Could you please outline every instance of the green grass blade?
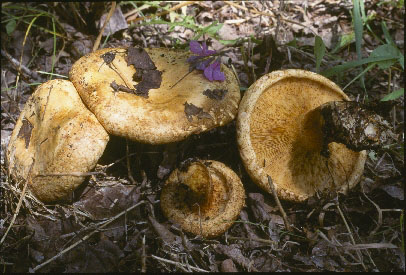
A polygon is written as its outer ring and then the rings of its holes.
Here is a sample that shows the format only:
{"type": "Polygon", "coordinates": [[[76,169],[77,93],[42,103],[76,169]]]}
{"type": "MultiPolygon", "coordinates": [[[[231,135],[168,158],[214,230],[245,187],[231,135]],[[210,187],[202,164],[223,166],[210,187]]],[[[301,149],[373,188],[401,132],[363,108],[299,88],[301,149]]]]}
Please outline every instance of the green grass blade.
{"type": "Polygon", "coordinates": [[[387,22],[383,21],[381,23],[382,30],[384,34],[385,39],[387,43],[388,44],[393,45],[391,46],[397,47],[393,40],[392,39],[387,28],[386,23],[387,22]]]}
{"type": "MultiPolygon", "coordinates": [[[[357,59],[360,60],[362,59],[362,53],[361,48],[362,50],[363,30],[363,24],[361,14],[361,2],[364,0],[353,0],[353,20],[355,36],[357,59]]],[[[362,78],[361,76],[360,81],[361,86],[365,91],[365,85],[363,76],[362,78]]]]}
{"type": "Polygon", "coordinates": [[[366,69],[365,69],[356,77],[349,82],[342,90],[344,90],[349,86],[355,81],[361,77],[367,72],[373,68],[376,64],[377,63],[372,63],[368,65],[366,69]]]}
{"type": "Polygon", "coordinates": [[[387,95],[381,99],[381,101],[385,101],[394,100],[404,95],[404,88],[402,88],[397,90],[396,90],[387,95]]]}
{"type": "Polygon", "coordinates": [[[323,76],[328,77],[335,75],[349,69],[357,67],[362,65],[365,64],[376,62],[393,60],[397,60],[397,56],[395,59],[393,55],[386,55],[388,56],[371,57],[365,58],[360,60],[350,61],[340,65],[338,65],[325,71],[321,73],[323,76]]]}
{"type": "Polygon", "coordinates": [[[316,36],[315,38],[314,53],[316,60],[316,72],[319,72],[320,68],[320,65],[323,58],[324,57],[326,48],[324,43],[321,37],[320,36],[316,36]]]}
{"type": "Polygon", "coordinates": [[[63,75],[52,73],[41,71],[35,71],[38,73],[48,75],[52,75],[57,77],[66,78],[68,79],[68,77],[63,75]]]}
{"type": "Polygon", "coordinates": [[[53,33],[54,31],[53,40],[53,52],[51,66],[51,72],[49,80],[52,80],[55,63],[56,57],[56,37],[55,32],[56,34],[55,27],[55,22],[53,17],[52,17],[53,33]]]}

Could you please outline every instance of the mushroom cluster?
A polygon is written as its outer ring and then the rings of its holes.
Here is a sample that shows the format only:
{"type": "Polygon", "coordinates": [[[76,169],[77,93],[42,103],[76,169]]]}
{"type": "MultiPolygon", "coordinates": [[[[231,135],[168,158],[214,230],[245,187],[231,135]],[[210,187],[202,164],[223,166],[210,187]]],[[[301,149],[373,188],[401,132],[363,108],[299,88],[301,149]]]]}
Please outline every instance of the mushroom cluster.
{"type": "MultiPolygon", "coordinates": [[[[191,68],[188,61],[192,54],[184,51],[159,48],[147,49],[130,47],[102,49],[82,57],[73,66],[69,74],[70,81],[60,80],[49,81],[39,86],[26,103],[13,132],[7,150],[8,172],[15,180],[26,180],[33,193],[43,202],[54,202],[68,197],[84,180],[87,172],[94,168],[105,148],[111,134],[148,144],[162,144],[180,141],[193,134],[197,134],[228,123],[237,116],[237,136],[241,158],[252,180],[266,191],[271,192],[268,180],[270,175],[280,198],[302,202],[318,192],[334,191],[345,192],[360,180],[366,157],[365,149],[390,135],[386,131],[381,133],[367,122],[354,130],[351,118],[344,124],[340,117],[348,113],[349,99],[333,82],[317,74],[301,70],[277,71],[263,76],[247,90],[240,104],[240,92],[237,80],[232,71],[222,64],[225,81],[210,81],[200,72],[191,68]],[[351,141],[352,131],[357,131],[358,141],[351,141]]],[[[245,195],[243,186],[238,176],[229,168],[217,161],[192,159],[184,162],[171,173],[162,190],[161,197],[162,210],[166,217],[180,224],[185,231],[208,237],[218,236],[230,227],[244,206],[245,195]]]]}
{"type": "MultiPolygon", "coordinates": [[[[86,173],[93,169],[101,156],[109,139],[109,134],[124,137],[135,141],[152,144],[163,144],[182,140],[193,134],[197,134],[228,123],[235,118],[241,96],[237,80],[233,72],[222,64],[221,69],[225,77],[224,81],[208,81],[200,71],[191,70],[187,61],[191,54],[185,51],[160,48],[146,49],[130,47],[102,49],[82,57],[74,64],[69,74],[70,81],[60,80],[49,81],[41,85],[28,100],[13,132],[7,151],[9,174],[16,180],[27,180],[30,188],[39,199],[45,202],[53,202],[64,199],[84,181],[86,173]]],[[[206,169],[200,177],[206,180],[205,186],[209,200],[201,204],[204,220],[201,234],[205,236],[219,235],[227,229],[239,213],[244,202],[244,190],[238,177],[228,168],[216,161],[199,163],[206,169]],[[229,199],[238,202],[230,208],[227,203],[229,199]],[[211,222],[206,221],[207,217],[214,218],[211,222]]],[[[167,183],[163,193],[164,202],[170,200],[167,191],[175,185],[167,183]]],[[[198,234],[198,231],[189,226],[186,230],[198,234]]],[[[167,215],[176,219],[176,216],[168,212],[167,215]]],[[[172,175],[170,182],[175,182],[172,175]]],[[[195,186],[191,182],[188,187],[195,186]]]]}

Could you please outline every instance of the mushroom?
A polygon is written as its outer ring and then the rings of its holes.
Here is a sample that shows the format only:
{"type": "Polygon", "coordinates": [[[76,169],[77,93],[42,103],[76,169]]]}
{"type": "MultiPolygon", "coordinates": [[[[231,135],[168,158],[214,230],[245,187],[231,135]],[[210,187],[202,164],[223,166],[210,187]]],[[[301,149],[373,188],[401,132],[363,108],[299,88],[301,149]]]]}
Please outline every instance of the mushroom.
{"type": "Polygon", "coordinates": [[[366,151],[355,152],[349,149],[333,136],[325,136],[325,114],[331,106],[332,102],[349,101],[348,96],[335,84],[323,76],[308,71],[291,69],[283,71],[276,71],[262,77],[247,90],[240,104],[237,122],[237,136],[241,158],[248,173],[255,183],[268,192],[272,192],[268,180],[268,175],[270,176],[279,196],[284,199],[295,201],[303,201],[312,196],[317,192],[321,193],[325,192],[336,191],[345,193],[359,181],[363,171],[366,158],[366,151]]]}
{"type": "Polygon", "coordinates": [[[70,81],[57,79],[49,81],[40,85],[27,101],[14,128],[7,148],[6,157],[8,164],[8,174],[17,180],[28,180],[28,185],[38,199],[44,202],[51,202],[63,199],[85,180],[84,174],[93,169],[104,150],[109,139],[108,134],[92,113],[83,104],[74,86],[70,81]]]}
{"type": "Polygon", "coordinates": [[[185,51],[161,48],[146,49],[129,47],[130,48],[111,48],[99,50],[80,58],[72,67],[70,74],[70,78],[84,102],[110,134],[128,138],[135,141],[153,144],[163,144],[182,140],[192,134],[196,134],[230,122],[236,116],[240,97],[240,93],[238,83],[232,71],[225,66],[221,67],[226,77],[226,81],[208,81],[200,71],[194,70],[190,72],[187,58],[192,54],[185,51]]]}
{"type": "Polygon", "coordinates": [[[186,231],[191,233],[209,238],[215,237],[223,233],[232,225],[245,203],[245,194],[243,186],[240,179],[232,170],[222,163],[214,160],[199,160],[189,159],[182,163],[179,168],[174,170],[170,175],[162,189],[161,198],[161,207],[164,214],[167,218],[179,224],[186,231]]]}

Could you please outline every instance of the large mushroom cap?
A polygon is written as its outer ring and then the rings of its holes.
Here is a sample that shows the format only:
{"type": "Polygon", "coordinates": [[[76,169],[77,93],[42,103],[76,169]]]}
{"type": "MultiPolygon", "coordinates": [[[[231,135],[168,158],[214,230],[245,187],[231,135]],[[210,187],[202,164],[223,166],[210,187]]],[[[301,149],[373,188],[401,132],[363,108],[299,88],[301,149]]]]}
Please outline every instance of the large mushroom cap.
{"type": "Polygon", "coordinates": [[[359,181],[362,174],[366,156],[366,151],[356,152],[347,149],[345,145],[333,142],[328,144],[329,158],[320,155],[323,148],[322,120],[318,112],[313,111],[319,106],[326,102],[335,101],[350,100],[337,85],[326,78],[312,72],[291,69],[283,71],[276,71],[262,77],[247,90],[240,104],[237,122],[237,135],[241,157],[246,168],[253,181],[266,191],[271,192],[268,181],[267,175],[271,176],[279,195],[286,200],[302,201],[314,195],[316,191],[334,191],[345,192],[359,181]]]}
{"type": "Polygon", "coordinates": [[[26,103],[14,128],[6,153],[9,174],[17,180],[28,180],[28,185],[36,196],[41,200],[45,202],[55,201],[63,198],[70,194],[74,189],[82,183],[85,177],[81,176],[38,176],[49,174],[62,173],[66,174],[87,172],[93,169],[104,150],[109,139],[108,134],[96,118],[84,105],[71,82],[64,80],[51,80],[39,86],[26,103]]]}
{"type": "Polygon", "coordinates": [[[212,160],[205,161],[195,161],[188,163],[182,167],[173,171],[163,187],[161,195],[161,207],[163,212],[167,218],[181,225],[184,230],[188,232],[206,237],[215,237],[223,233],[232,225],[245,203],[245,192],[240,179],[233,171],[222,163],[212,160]]]}
{"type": "Polygon", "coordinates": [[[161,48],[143,49],[131,48],[112,48],[99,50],[81,58],[74,64],[70,72],[70,78],[85,103],[98,119],[109,133],[145,143],[157,144],[173,142],[181,140],[192,134],[199,133],[227,123],[235,117],[240,99],[240,93],[237,81],[232,71],[222,64],[221,68],[227,78],[224,82],[215,81],[211,82],[204,77],[202,71],[195,70],[189,73],[189,64],[186,60],[191,54],[184,51],[161,48]]]}

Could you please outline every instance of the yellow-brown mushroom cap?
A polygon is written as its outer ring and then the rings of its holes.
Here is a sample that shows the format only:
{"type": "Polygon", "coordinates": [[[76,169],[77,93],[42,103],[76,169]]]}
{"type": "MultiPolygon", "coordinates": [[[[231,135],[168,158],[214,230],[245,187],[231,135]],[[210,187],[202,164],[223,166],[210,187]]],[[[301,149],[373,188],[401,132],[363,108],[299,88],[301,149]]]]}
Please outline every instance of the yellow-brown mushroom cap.
{"type": "MultiPolygon", "coordinates": [[[[245,192],[240,179],[233,171],[221,162],[210,160],[200,162],[207,168],[208,173],[204,174],[201,168],[194,163],[190,165],[187,171],[181,171],[179,168],[173,171],[163,187],[161,195],[161,207],[163,212],[167,218],[179,224],[186,231],[197,235],[201,235],[209,238],[218,236],[223,233],[232,225],[245,203],[245,192]],[[202,189],[201,182],[206,180],[209,177],[211,188],[209,192],[208,202],[205,203],[198,199],[194,204],[193,198],[194,192],[202,189]],[[194,181],[187,186],[181,183],[182,180],[189,180],[194,181]]],[[[206,196],[206,191],[200,191],[206,196]]]]}
{"type": "Polygon", "coordinates": [[[323,76],[308,71],[291,69],[283,71],[276,71],[262,77],[247,90],[240,104],[237,122],[237,136],[241,157],[247,171],[255,183],[265,190],[271,192],[268,181],[267,174],[271,177],[279,195],[284,199],[296,201],[303,201],[318,192],[334,191],[345,192],[359,181],[362,174],[366,157],[366,151],[356,152],[347,149],[345,145],[333,142],[327,145],[331,155],[327,159],[320,154],[323,143],[321,127],[322,120],[315,109],[324,103],[332,101],[350,100],[338,86],[323,76]]]}
{"type": "Polygon", "coordinates": [[[196,70],[189,72],[189,64],[186,59],[192,54],[185,51],[160,48],[145,49],[157,70],[161,75],[160,88],[150,88],[146,96],[139,95],[121,90],[113,90],[112,85],[133,89],[140,83],[140,79],[133,80],[137,70],[132,64],[128,65],[127,61],[129,57],[127,48],[111,48],[100,50],[82,57],[73,66],[70,72],[70,78],[85,103],[110,134],[125,137],[136,141],[153,144],[167,143],[182,140],[192,134],[196,134],[230,122],[236,116],[240,99],[240,93],[237,80],[232,71],[222,64],[221,69],[227,78],[224,82],[216,81],[211,82],[205,78],[202,71],[196,70]],[[106,57],[106,55],[114,59],[110,64],[106,57]]]}
{"type": "Polygon", "coordinates": [[[50,202],[65,198],[69,194],[82,183],[85,177],[81,176],[38,176],[43,175],[61,173],[84,173],[93,169],[103,152],[109,139],[108,134],[92,113],[85,107],[72,83],[65,80],[51,80],[39,86],[27,101],[14,128],[7,148],[6,157],[8,164],[8,173],[17,180],[28,180],[28,186],[39,199],[45,202],[50,202]]]}

